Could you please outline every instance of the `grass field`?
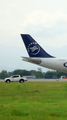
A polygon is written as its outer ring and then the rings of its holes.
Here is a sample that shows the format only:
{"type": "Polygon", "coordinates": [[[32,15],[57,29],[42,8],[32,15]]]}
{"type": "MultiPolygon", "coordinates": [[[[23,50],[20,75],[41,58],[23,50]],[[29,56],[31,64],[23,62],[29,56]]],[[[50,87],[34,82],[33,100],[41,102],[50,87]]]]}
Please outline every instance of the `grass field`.
{"type": "Polygon", "coordinates": [[[22,84],[14,82],[12,83],[8,83],[0,82],[0,120],[67,120],[67,83],[65,82],[34,82],[26,82],[22,84]]]}

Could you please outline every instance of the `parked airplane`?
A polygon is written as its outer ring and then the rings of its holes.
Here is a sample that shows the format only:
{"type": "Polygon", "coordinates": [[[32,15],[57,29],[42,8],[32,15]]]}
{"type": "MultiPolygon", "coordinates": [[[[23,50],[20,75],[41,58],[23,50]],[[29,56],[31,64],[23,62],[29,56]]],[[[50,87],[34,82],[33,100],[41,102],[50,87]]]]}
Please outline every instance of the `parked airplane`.
{"type": "Polygon", "coordinates": [[[49,68],[55,70],[62,71],[63,72],[67,72],[67,59],[62,58],[64,59],[57,58],[53,56],[52,56],[45,51],[29,34],[21,34],[21,36],[25,45],[26,48],[29,55],[29,57],[21,57],[24,59],[21,59],[27,62],[33,63],[43,67],[49,68]]]}

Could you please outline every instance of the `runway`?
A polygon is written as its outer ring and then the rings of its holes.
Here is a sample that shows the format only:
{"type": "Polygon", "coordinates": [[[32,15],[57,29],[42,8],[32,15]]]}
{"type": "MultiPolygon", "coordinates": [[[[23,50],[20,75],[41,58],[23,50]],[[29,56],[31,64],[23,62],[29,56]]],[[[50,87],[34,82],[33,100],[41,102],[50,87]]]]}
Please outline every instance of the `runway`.
{"type": "Polygon", "coordinates": [[[28,82],[67,82],[67,79],[29,79],[28,82]]]}
{"type": "MultiPolygon", "coordinates": [[[[28,82],[67,82],[67,79],[28,79],[27,83],[28,82]]],[[[0,82],[6,82],[4,80],[0,79],[0,82]]]]}

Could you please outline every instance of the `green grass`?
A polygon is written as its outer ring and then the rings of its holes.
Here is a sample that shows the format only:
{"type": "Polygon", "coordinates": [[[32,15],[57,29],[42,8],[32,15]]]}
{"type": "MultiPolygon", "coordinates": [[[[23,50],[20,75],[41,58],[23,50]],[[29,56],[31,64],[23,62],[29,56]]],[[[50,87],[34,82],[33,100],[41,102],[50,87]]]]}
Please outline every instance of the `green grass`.
{"type": "Polygon", "coordinates": [[[0,120],[67,120],[67,83],[63,82],[26,82],[22,84],[14,82],[12,83],[1,83],[0,81],[0,120]]]}

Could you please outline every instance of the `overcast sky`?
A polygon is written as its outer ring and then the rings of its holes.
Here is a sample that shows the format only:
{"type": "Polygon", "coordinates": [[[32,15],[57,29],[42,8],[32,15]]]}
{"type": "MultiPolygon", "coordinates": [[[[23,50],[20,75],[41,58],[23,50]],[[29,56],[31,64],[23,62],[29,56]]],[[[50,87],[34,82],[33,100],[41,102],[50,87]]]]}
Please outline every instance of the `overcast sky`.
{"type": "MultiPolygon", "coordinates": [[[[1,65],[0,66],[3,66],[2,69],[6,68],[4,66],[20,69],[20,68],[25,69],[31,68],[29,69],[35,69],[34,65],[30,66],[31,64],[29,63],[21,62],[21,60],[20,56],[28,56],[26,50],[20,36],[21,32],[22,33],[28,34],[29,33],[40,45],[44,47],[44,46],[48,46],[54,48],[52,47],[59,48],[65,46],[67,46],[67,0],[0,0],[0,61],[1,65]],[[22,68],[23,64],[25,66],[22,68]]],[[[57,54],[58,54],[57,56],[59,55],[59,51],[57,54]]],[[[63,50],[63,52],[67,52],[65,51],[63,50]]],[[[10,70],[9,68],[8,70],[10,70]]]]}

